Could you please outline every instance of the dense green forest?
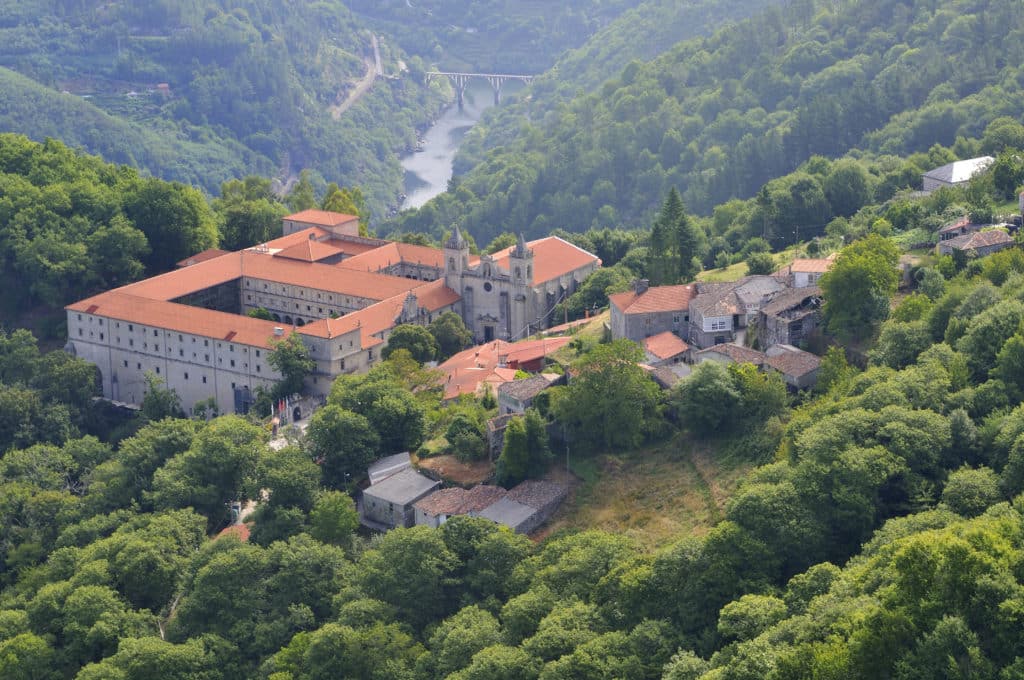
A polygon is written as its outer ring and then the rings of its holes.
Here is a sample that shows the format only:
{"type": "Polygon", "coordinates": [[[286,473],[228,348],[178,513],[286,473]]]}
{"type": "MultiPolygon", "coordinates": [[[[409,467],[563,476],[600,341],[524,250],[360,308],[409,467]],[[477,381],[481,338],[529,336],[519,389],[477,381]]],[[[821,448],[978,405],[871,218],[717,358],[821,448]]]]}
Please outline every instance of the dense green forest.
{"type": "MultiPolygon", "coordinates": [[[[685,41],[649,63],[632,62],[616,78],[545,115],[531,116],[511,139],[504,127],[496,130],[502,145],[487,151],[478,166],[457,181],[457,189],[398,219],[398,229],[438,233],[456,222],[482,242],[505,230],[521,230],[539,236],[559,227],[570,231],[644,224],[672,185],[678,187],[688,208],[704,215],[728,199],[752,197],[769,180],[791,171],[816,154],[835,158],[853,151],[903,155],[926,150],[936,143],[951,147],[958,137],[979,137],[990,121],[1006,115],[1020,120],[1022,8],[1012,0],[942,3],[893,1],[877,3],[789,3],[723,29],[711,37],[685,41]]],[[[807,231],[822,229],[828,221],[819,219],[794,224],[807,231]]]]}
{"type": "MultiPolygon", "coordinates": [[[[393,334],[384,360],[367,375],[339,378],[305,435],[274,451],[266,424],[237,417],[179,419],[172,395],[155,383],[137,417],[113,413],[97,400],[94,368],[61,352],[42,353],[27,330],[0,334],[0,651],[0,677],[37,679],[403,678],[624,679],[1018,677],[1024,664],[1020,616],[1024,551],[1024,369],[1024,256],[1018,247],[981,259],[924,257],[893,307],[883,304],[896,290],[899,244],[959,216],[1000,206],[1024,181],[1021,124],[1007,120],[962,145],[996,145],[997,165],[965,187],[871,203],[882,176],[874,161],[812,159],[795,174],[826,178],[839,171],[867,178],[873,193],[858,196],[813,248],[840,248],[835,268],[822,280],[828,333],[857,341],[865,366],[853,367],[839,345],[826,352],[817,392],[791,397],[779,379],[742,365],[701,364],[671,391],[660,391],[636,363],[644,358],[636,344],[579,338],[569,370],[576,377],[511,427],[496,473],[506,483],[541,474],[551,462],[544,421],[568,433],[579,458],[655,444],[686,452],[696,446],[757,463],[705,535],[686,535],[648,552],[623,535],[569,529],[536,544],[481,519],[454,518],[439,529],[400,529],[369,539],[356,534],[352,482],[376,456],[447,442],[459,457],[481,456],[484,420],[495,413],[495,402],[468,398],[446,408],[421,361],[449,354],[465,344],[464,328],[451,317],[393,334]],[[229,520],[230,502],[259,498],[247,540],[217,535],[229,520]]],[[[96,232],[139,244],[174,235],[144,232],[141,211],[167,205],[167,215],[198,214],[205,227],[184,233],[215,239],[230,215],[277,210],[258,177],[226,184],[212,207],[193,189],[139,177],[136,171],[7,134],[2,149],[4,223],[20,252],[33,252],[64,233],[80,233],[85,253],[96,232]]],[[[740,227],[758,200],[728,204],[707,219],[691,218],[670,192],[648,234],[599,230],[578,236],[609,257],[609,270],[687,277],[684,243],[701,259],[716,238],[746,238],[748,264],[759,249],[740,227]],[[733,230],[714,237],[715,219],[733,230]]],[[[166,266],[141,247],[118,277],[166,266]]],[[[952,150],[935,147],[928,161],[951,157],[952,150]]],[[[914,169],[923,158],[900,160],[914,169]]]]}
{"type": "Polygon", "coordinates": [[[382,216],[400,192],[402,177],[396,154],[414,145],[417,128],[425,127],[445,100],[444,83],[430,89],[422,80],[422,61],[411,59],[384,39],[380,44],[385,75],[397,77],[381,79],[338,120],[333,120],[328,107],[342,103],[374,59],[370,33],[340,2],[286,3],[278,0],[119,3],[73,2],[0,2],[0,71],[6,95],[0,103],[0,127],[42,139],[47,134],[117,162],[130,163],[159,177],[194,184],[213,194],[223,181],[253,173],[286,179],[308,167],[329,181],[361,186],[373,211],[382,216]],[[405,58],[413,72],[399,73],[399,62],[405,58]]]}

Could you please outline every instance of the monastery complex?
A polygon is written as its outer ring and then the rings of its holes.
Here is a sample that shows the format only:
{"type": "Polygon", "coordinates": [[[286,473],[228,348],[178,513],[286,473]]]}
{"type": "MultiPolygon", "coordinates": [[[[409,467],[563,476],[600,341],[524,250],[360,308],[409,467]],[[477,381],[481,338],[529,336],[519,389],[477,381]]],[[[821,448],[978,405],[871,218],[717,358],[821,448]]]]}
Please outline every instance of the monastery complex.
{"type": "Polygon", "coordinates": [[[311,395],[326,396],[336,375],[365,372],[377,361],[392,329],[402,323],[428,324],[449,309],[459,314],[478,342],[517,341],[547,327],[554,307],[572,293],[600,264],[599,258],[555,236],[516,245],[491,255],[473,256],[457,227],[442,249],[358,236],[358,217],[309,209],[284,218],[283,237],[239,252],[206,251],[181,262],[177,270],[91,297],[66,307],[69,337],[68,352],[98,365],[105,398],[133,405],[141,404],[146,387],[145,373],[153,372],[178,394],[186,411],[199,401],[214,398],[222,412],[247,412],[260,386],[269,389],[280,376],[266,363],[272,340],[296,331],[317,364],[305,387],[311,395]],[[272,321],[248,317],[247,312],[261,308],[271,312],[272,321]]]}

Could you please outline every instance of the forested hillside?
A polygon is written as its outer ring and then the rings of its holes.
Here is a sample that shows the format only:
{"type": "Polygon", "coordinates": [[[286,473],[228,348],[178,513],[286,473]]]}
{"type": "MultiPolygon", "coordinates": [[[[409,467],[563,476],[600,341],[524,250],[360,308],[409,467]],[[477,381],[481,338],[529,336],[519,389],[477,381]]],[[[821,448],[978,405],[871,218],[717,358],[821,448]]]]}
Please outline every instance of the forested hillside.
{"type": "Polygon", "coordinates": [[[684,42],[648,64],[634,63],[600,89],[524,126],[515,139],[488,153],[481,164],[460,180],[458,190],[401,219],[400,228],[412,231],[439,230],[457,222],[483,241],[504,230],[522,230],[532,237],[557,227],[572,230],[644,223],[669,187],[678,186],[689,209],[703,213],[732,197],[751,197],[769,179],[791,171],[814,154],[836,157],[857,149],[904,155],[936,144],[952,145],[959,135],[977,137],[989,122],[1000,116],[1020,117],[1023,8],[1012,0],[936,3],[935,2],[791,3],[719,31],[712,37],[684,42]]]}
{"type": "MultiPolygon", "coordinates": [[[[374,63],[370,34],[341,2],[293,3],[270,0],[230,3],[212,1],[127,3],[33,1],[0,3],[0,65],[24,75],[42,87],[1,69],[6,96],[0,102],[0,127],[41,139],[48,134],[114,161],[132,163],[157,176],[197,184],[212,193],[223,181],[254,172],[286,179],[309,167],[330,181],[362,186],[374,211],[382,215],[401,190],[401,175],[395,153],[414,145],[416,128],[426,124],[444,101],[441,91],[428,89],[420,76],[381,80],[345,115],[334,121],[328,107],[342,102],[374,63]]],[[[386,75],[397,75],[403,54],[384,40],[380,46],[386,75]]]]}

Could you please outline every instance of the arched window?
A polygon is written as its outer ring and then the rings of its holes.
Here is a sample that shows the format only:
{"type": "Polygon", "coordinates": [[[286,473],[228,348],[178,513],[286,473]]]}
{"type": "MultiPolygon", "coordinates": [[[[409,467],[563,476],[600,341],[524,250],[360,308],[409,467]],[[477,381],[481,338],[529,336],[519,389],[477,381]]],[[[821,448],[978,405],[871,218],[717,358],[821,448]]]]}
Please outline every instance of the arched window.
{"type": "Polygon", "coordinates": [[[450,257],[449,260],[449,268],[451,269],[455,269],[456,267],[456,262],[454,257],[450,257]]]}
{"type": "Polygon", "coordinates": [[[515,269],[515,278],[517,279],[521,278],[521,268],[517,266],[515,269]]]}

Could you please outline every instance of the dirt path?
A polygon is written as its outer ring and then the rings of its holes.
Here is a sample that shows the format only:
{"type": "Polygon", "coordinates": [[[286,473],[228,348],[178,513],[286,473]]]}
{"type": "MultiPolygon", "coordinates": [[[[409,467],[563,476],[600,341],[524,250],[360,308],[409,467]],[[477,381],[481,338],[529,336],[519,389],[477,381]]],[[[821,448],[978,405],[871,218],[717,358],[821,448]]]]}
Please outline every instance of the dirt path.
{"type": "Polygon", "coordinates": [[[358,82],[355,87],[348,95],[344,101],[337,105],[330,107],[329,110],[334,120],[340,119],[341,115],[346,111],[368,92],[377,78],[381,77],[383,73],[379,51],[379,46],[377,36],[371,36],[374,53],[373,58],[365,57],[363,61],[366,68],[365,75],[358,82]]]}

